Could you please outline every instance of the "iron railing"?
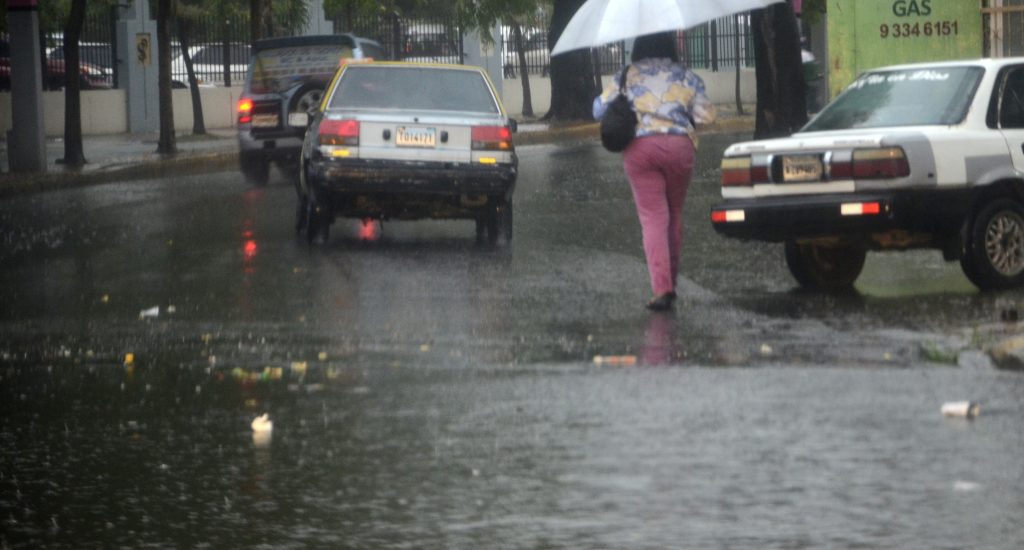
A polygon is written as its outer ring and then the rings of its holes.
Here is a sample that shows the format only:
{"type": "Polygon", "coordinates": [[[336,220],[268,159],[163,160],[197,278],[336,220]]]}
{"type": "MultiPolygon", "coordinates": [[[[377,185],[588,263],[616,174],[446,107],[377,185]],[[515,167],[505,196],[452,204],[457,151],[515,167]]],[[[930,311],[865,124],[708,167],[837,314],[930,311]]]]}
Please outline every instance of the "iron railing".
{"type": "MultiPolygon", "coordinates": [[[[452,18],[407,18],[394,13],[375,16],[333,17],[335,32],[348,32],[379,41],[390,59],[464,63],[464,29],[452,18]]],[[[197,77],[202,84],[220,86],[241,84],[249,61],[250,31],[248,17],[243,14],[236,17],[206,16],[183,22],[197,77]]],[[[717,20],[679,34],[680,54],[690,67],[715,71],[738,65],[750,68],[754,64],[749,15],[741,15],[717,20]]],[[[113,10],[107,13],[89,12],[80,42],[81,63],[96,77],[89,79],[93,87],[117,87],[115,15],[113,10]]],[[[521,27],[527,73],[547,77],[550,66],[547,21],[537,20],[521,27]]],[[[56,89],[63,85],[63,75],[52,69],[63,61],[63,36],[60,29],[43,28],[41,40],[45,54],[50,61],[49,79],[43,78],[47,89],[56,89]]],[[[626,63],[624,43],[614,43],[591,50],[594,69],[602,75],[612,74],[626,63]]],[[[500,26],[500,37],[494,37],[500,48],[505,78],[514,78],[522,72],[512,26],[500,26]]],[[[172,79],[175,87],[187,86],[187,74],[181,51],[177,26],[172,24],[172,79]]],[[[1006,38],[1021,35],[1023,13],[1013,12],[1000,16],[1006,38]]],[[[1006,0],[1019,3],[1024,0],[1006,0]]]]}

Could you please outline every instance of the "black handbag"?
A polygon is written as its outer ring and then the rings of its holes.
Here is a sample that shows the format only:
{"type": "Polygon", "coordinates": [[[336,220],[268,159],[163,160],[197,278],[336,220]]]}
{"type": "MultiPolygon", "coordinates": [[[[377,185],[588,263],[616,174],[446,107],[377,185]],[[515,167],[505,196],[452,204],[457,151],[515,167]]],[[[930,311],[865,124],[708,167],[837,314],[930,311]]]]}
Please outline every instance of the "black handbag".
{"type": "Polygon", "coordinates": [[[636,114],[631,107],[625,91],[626,74],[629,69],[628,65],[623,71],[619,82],[620,86],[619,95],[611,101],[601,121],[600,127],[602,144],[610,152],[623,152],[635,136],[637,121],[636,114]]]}

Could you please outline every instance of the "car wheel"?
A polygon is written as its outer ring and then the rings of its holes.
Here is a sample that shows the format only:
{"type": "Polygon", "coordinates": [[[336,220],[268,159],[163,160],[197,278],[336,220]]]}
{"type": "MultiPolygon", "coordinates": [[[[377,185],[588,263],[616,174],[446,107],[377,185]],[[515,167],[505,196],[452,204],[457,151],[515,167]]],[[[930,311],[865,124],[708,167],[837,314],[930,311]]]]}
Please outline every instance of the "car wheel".
{"type": "Polygon", "coordinates": [[[298,171],[299,177],[294,180],[297,201],[295,227],[296,232],[300,233],[306,229],[308,218],[308,199],[304,190],[306,187],[305,158],[300,156],[298,171]]]}
{"type": "Polygon", "coordinates": [[[1009,199],[998,199],[984,205],[978,212],[973,222],[965,233],[964,253],[961,259],[961,266],[968,279],[982,290],[1018,287],[1024,280],[1024,207],[1019,202],[1009,199]]]}
{"type": "Polygon", "coordinates": [[[244,155],[240,157],[240,167],[246,181],[252,185],[261,186],[266,185],[269,180],[270,163],[267,159],[254,155],[244,155]]]}
{"type": "MultiPolygon", "coordinates": [[[[485,219],[487,242],[493,245],[503,238],[507,244],[511,244],[513,232],[513,205],[511,199],[506,201],[500,200],[495,200],[489,208],[485,219]]],[[[478,223],[478,238],[480,234],[480,228],[478,223]]]]}
{"type": "Polygon", "coordinates": [[[289,111],[294,112],[311,113],[316,111],[319,107],[323,94],[323,89],[314,87],[298,91],[289,111]]]}
{"type": "Polygon", "coordinates": [[[866,248],[854,245],[826,245],[788,241],[785,244],[785,259],[791,273],[800,285],[806,288],[825,290],[845,290],[850,288],[861,272],[866,258],[866,248]]]}
{"type": "Polygon", "coordinates": [[[333,216],[330,203],[320,196],[311,188],[306,203],[307,210],[306,219],[306,232],[307,242],[312,244],[319,234],[324,242],[329,241],[329,230],[330,226],[333,221],[333,216]]]}

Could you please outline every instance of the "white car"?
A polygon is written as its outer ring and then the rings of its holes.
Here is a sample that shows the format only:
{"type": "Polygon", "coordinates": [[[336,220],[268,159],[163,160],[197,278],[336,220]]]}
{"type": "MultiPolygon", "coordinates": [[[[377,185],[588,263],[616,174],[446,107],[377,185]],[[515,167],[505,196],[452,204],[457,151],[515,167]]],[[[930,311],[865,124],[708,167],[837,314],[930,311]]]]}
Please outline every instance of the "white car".
{"type": "MultiPolygon", "coordinates": [[[[210,43],[189,46],[193,67],[200,85],[213,86],[222,86],[226,83],[224,74],[225,60],[224,47],[222,43],[210,43]]],[[[230,57],[228,65],[232,85],[241,85],[244,81],[251,54],[251,50],[248,44],[233,42],[228,44],[228,53],[230,57]]],[[[172,86],[179,87],[188,87],[188,77],[183,55],[179,44],[175,43],[172,47],[172,60],[171,64],[172,80],[172,86]]]]}
{"type": "Polygon", "coordinates": [[[959,260],[966,276],[981,289],[1019,287],[1024,278],[1024,58],[1004,58],[893,66],[872,70],[862,75],[797,133],[787,138],[737,143],[726,149],[722,163],[722,201],[711,209],[712,224],[721,235],[751,240],[785,242],[785,259],[796,280],[803,286],[831,289],[851,286],[861,271],[867,250],[930,248],[941,250],[948,261],[959,260]]]}

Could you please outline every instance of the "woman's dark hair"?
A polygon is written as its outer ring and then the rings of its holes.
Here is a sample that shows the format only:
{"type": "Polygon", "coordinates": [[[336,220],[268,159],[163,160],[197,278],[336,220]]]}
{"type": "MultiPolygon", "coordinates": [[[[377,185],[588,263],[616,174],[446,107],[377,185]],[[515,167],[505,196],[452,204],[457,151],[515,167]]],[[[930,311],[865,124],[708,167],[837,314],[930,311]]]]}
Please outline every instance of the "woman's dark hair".
{"type": "Polygon", "coordinates": [[[644,35],[636,38],[633,47],[631,58],[632,63],[647,58],[668,58],[675,62],[680,61],[677,49],[676,36],[675,30],[661,33],[644,35]]]}

